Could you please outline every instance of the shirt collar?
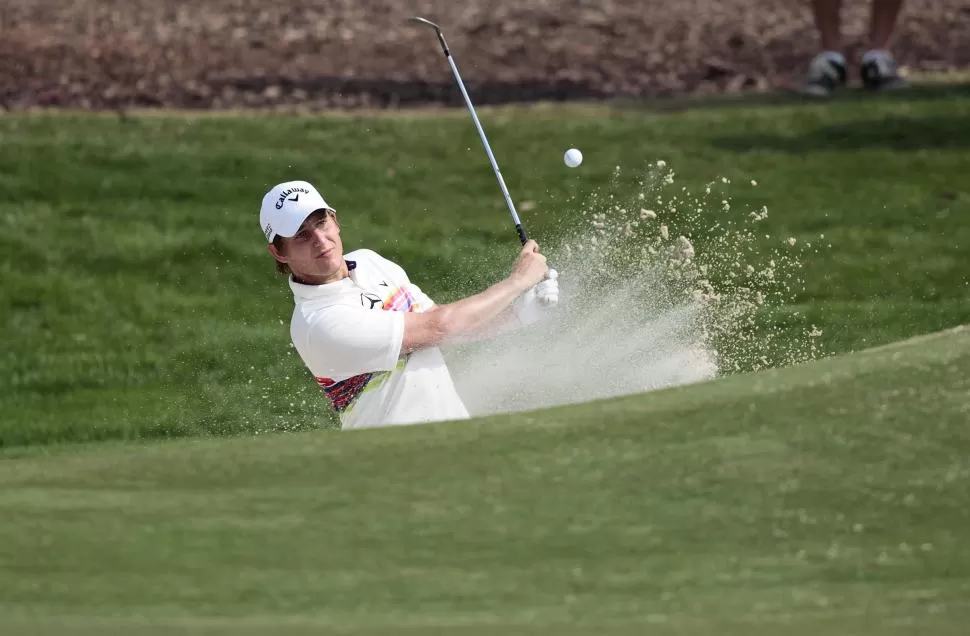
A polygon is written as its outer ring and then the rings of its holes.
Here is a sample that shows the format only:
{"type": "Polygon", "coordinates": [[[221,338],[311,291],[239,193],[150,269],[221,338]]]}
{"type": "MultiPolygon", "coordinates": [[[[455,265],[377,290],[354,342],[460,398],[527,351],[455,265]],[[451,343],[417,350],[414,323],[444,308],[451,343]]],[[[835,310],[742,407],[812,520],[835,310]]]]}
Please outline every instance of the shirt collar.
{"type": "Polygon", "coordinates": [[[357,265],[356,261],[344,260],[348,267],[349,276],[335,282],[319,285],[308,285],[296,282],[292,274],[288,278],[289,285],[295,297],[305,299],[326,297],[330,295],[337,294],[348,289],[356,286],[356,269],[357,265]]]}

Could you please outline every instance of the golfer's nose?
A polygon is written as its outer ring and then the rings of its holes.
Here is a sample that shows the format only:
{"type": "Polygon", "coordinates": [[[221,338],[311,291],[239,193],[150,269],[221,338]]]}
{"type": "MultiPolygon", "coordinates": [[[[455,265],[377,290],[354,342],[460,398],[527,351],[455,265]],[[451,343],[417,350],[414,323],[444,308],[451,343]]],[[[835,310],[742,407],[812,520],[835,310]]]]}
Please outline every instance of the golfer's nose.
{"type": "Polygon", "coordinates": [[[313,231],[314,242],[321,246],[327,247],[331,241],[330,241],[325,232],[323,228],[317,227],[313,231]]]}

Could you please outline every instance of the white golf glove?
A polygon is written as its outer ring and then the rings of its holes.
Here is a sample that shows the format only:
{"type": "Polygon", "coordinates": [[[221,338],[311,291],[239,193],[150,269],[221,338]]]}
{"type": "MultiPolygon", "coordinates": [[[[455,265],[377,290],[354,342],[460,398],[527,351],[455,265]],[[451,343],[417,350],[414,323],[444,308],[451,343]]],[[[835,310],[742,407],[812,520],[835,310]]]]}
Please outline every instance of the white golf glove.
{"type": "Polygon", "coordinates": [[[513,310],[520,323],[524,326],[531,325],[543,318],[547,310],[558,303],[558,274],[556,270],[550,268],[545,279],[521,295],[512,305],[513,310]]]}

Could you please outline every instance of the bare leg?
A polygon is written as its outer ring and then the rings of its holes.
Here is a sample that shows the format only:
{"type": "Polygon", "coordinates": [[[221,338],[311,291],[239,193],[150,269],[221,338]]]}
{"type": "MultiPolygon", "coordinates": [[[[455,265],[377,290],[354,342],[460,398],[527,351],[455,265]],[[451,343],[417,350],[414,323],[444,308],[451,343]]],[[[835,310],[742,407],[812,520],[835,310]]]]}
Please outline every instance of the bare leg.
{"type": "Polygon", "coordinates": [[[811,0],[814,19],[820,38],[821,49],[813,58],[807,75],[801,88],[801,92],[815,96],[827,96],[846,83],[845,59],[841,51],[841,0],[811,0]]]}
{"type": "Polygon", "coordinates": [[[903,0],[872,0],[872,5],[869,38],[869,48],[876,50],[887,50],[902,4],[903,0]]]}
{"type": "MultiPolygon", "coordinates": [[[[812,0],[814,18],[820,37],[822,49],[826,51],[838,51],[841,46],[840,20],[841,0],[812,0]]],[[[888,0],[888,2],[901,2],[901,0],[888,0]]]]}
{"type": "Polygon", "coordinates": [[[863,56],[861,73],[864,84],[870,88],[883,90],[903,88],[909,85],[899,74],[895,62],[888,48],[901,8],[903,0],[873,0],[869,36],[869,48],[863,56]]]}

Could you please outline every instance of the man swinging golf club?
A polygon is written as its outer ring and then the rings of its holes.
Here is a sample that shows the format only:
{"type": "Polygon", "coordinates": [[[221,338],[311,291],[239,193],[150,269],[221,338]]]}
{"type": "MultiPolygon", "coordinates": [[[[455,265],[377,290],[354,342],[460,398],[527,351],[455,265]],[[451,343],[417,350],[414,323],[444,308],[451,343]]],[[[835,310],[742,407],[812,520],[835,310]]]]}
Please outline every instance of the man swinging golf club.
{"type": "Polygon", "coordinates": [[[280,273],[287,274],[295,304],[290,327],[291,339],[302,360],[340,417],[341,428],[361,428],[469,418],[468,412],[456,390],[439,346],[447,343],[473,341],[536,322],[559,301],[555,270],[550,270],[535,241],[525,242],[507,277],[479,293],[445,305],[436,305],[400,266],[371,250],[358,249],[344,255],[337,215],[313,185],[303,180],[280,183],[264,194],[260,212],[260,224],[280,273]]]}

